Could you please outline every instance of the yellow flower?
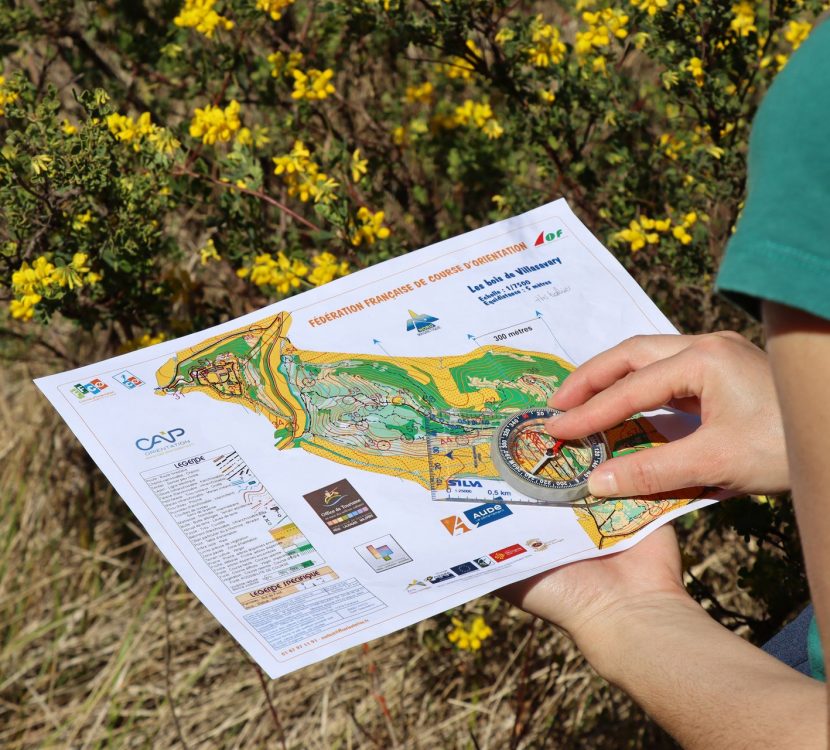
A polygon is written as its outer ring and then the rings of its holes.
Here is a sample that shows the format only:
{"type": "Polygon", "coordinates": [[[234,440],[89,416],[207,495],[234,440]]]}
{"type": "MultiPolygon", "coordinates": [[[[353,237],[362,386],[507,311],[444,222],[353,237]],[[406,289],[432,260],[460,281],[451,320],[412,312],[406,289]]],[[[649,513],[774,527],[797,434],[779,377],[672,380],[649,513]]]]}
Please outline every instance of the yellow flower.
{"type": "Polygon", "coordinates": [[[399,146],[404,144],[406,141],[406,129],[402,126],[396,126],[392,131],[392,138],[394,143],[399,146]]]}
{"type": "Polygon", "coordinates": [[[282,11],[296,1],[294,0],[256,0],[256,8],[269,14],[272,19],[276,21],[282,17],[282,11]]]}
{"type": "Polygon", "coordinates": [[[35,175],[39,175],[44,172],[48,173],[50,167],[53,161],[53,158],[47,154],[40,154],[33,157],[31,161],[31,169],[35,175]]]}
{"type": "Polygon", "coordinates": [[[734,31],[741,37],[747,37],[751,32],[758,31],[755,22],[756,18],[754,5],[748,0],[744,0],[732,6],[732,12],[734,16],[730,23],[730,28],[734,31]]]}
{"type": "Polygon", "coordinates": [[[692,241],[692,237],[687,231],[685,227],[680,225],[674,227],[672,231],[672,235],[684,245],[689,245],[692,241]]]}
{"type": "Polygon", "coordinates": [[[131,141],[137,134],[134,121],[131,117],[117,113],[113,113],[106,118],[107,125],[110,131],[118,140],[126,142],[131,141]]]}
{"type": "Polygon", "coordinates": [[[499,138],[504,132],[500,124],[493,114],[491,106],[487,101],[477,102],[469,99],[455,109],[451,123],[445,123],[450,127],[475,127],[481,129],[489,139],[499,138]]]}
{"type": "Polygon", "coordinates": [[[640,220],[632,220],[627,228],[616,233],[612,238],[614,242],[623,241],[628,243],[632,253],[637,252],[648,244],[657,244],[659,241],[659,235],[655,232],[649,230],[656,228],[656,222],[648,217],[641,217],[640,220]]]}
{"type": "Polygon", "coordinates": [[[786,26],[784,34],[786,41],[790,43],[795,51],[808,37],[812,28],[812,24],[808,22],[802,22],[791,20],[786,26]]]}
{"type": "Polygon", "coordinates": [[[356,149],[352,155],[351,160],[351,169],[352,181],[356,183],[361,179],[362,175],[368,174],[368,160],[360,158],[360,149],[356,149]]]}
{"type": "Polygon", "coordinates": [[[18,299],[12,299],[8,307],[13,318],[21,320],[30,320],[33,316],[35,307],[42,299],[41,295],[37,294],[27,294],[18,299]]]}
{"type": "Polygon", "coordinates": [[[354,246],[360,246],[364,240],[368,246],[372,244],[379,239],[387,239],[390,235],[390,231],[387,227],[383,226],[384,212],[380,211],[374,213],[365,207],[361,207],[357,213],[357,217],[360,223],[351,237],[351,241],[354,246]]]}
{"type": "Polygon", "coordinates": [[[322,252],[312,257],[313,268],[308,277],[308,281],[315,286],[320,286],[336,278],[349,274],[349,264],[345,261],[338,261],[335,255],[328,252],[322,252]]]}
{"type": "Polygon", "coordinates": [[[535,18],[531,34],[532,44],[527,51],[533,65],[540,67],[547,67],[551,65],[561,63],[564,59],[567,48],[561,40],[559,30],[543,21],[543,17],[540,13],[535,18]]]}
{"type": "Polygon", "coordinates": [[[170,156],[178,149],[181,144],[167,128],[154,127],[147,137],[147,139],[156,149],[160,153],[170,156]]]}
{"type": "Polygon", "coordinates": [[[77,127],[71,124],[69,120],[64,118],[61,123],[61,130],[64,134],[68,135],[72,135],[77,133],[77,127]]]}
{"type": "Polygon", "coordinates": [[[165,333],[159,333],[154,335],[148,332],[146,332],[140,335],[124,342],[119,348],[122,353],[132,351],[163,342],[166,338],[165,333]]]}
{"type": "MultiPolygon", "coordinates": [[[[452,79],[470,80],[475,69],[475,65],[468,58],[452,56],[447,64],[441,66],[441,71],[448,77],[452,79]]],[[[468,51],[468,55],[477,61],[483,58],[483,53],[473,39],[469,39],[464,43],[468,51]]]]}
{"type": "Polygon", "coordinates": [[[196,108],[189,130],[191,137],[200,138],[204,144],[211,145],[218,141],[228,142],[241,125],[239,118],[240,105],[236,100],[232,100],[228,106],[223,109],[217,106],[209,105],[202,109],[196,108]]]}
{"type": "Polygon", "coordinates": [[[476,651],[480,649],[483,642],[485,640],[493,635],[493,631],[481,616],[476,616],[468,628],[464,624],[459,618],[453,617],[451,621],[454,627],[447,636],[449,641],[461,650],[476,651]]]}
{"type": "Polygon", "coordinates": [[[515,38],[515,34],[514,30],[507,26],[504,26],[496,33],[495,38],[496,43],[501,46],[515,38]]]}
{"type": "Polygon", "coordinates": [[[213,8],[216,0],[185,0],[184,6],[180,10],[179,14],[174,19],[174,24],[180,27],[193,28],[208,38],[212,38],[217,27],[230,31],[234,26],[233,21],[218,14],[213,8]]]}
{"type": "Polygon", "coordinates": [[[6,78],[0,75],[0,117],[5,114],[4,106],[8,104],[12,103],[18,99],[18,93],[5,89],[6,78]]]}
{"type": "Polygon", "coordinates": [[[323,71],[315,69],[310,69],[305,73],[298,69],[294,69],[291,73],[294,78],[294,89],[291,95],[293,99],[322,100],[335,92],[335,87],[329,82],[335,73],[331,68],[323,71]]]}
{"type": "Polygon", "coordinates": [[[481,129],[482,131],[490,140],[497,139],[505,132],[496,119],[491,118],[485,122],[481,129]]]}
{"type": "Polygon", "coordinates": [[[305,146],[302,141],[296,140],[291,152],[287,155],[273,158],[275,165],[274,173],[280,175],[284,173],[291,174],[296,172],[300,173],[304,171],[309,163],[310,159],[310,152],[305,146]]]}
{"type": "Polygon", "coordinates": [[[654,16],[659,11],[665,9],[668,5],[668,0],[630,0],[632,5],[636,8],[638,8],[647,12],[649,16],[654,16]]]}
{"type": "Polygon", "coordinates": [[[267,57],[268,62],[272,64],[271,76],[277,78],[283,75],[291,74],[299,65],[303,59],[303,53],[296,51],[291,52],[286,56],[282,51],[276,51],[267,57]]]}
{"type": "Polygon", "coordinates": [[[552,104],[555,100],[556,96],[554,92],[546,90],[540,90],[538,93],[541,100],[548,104],[552,104]]]}
{"type": "Polygon", "coordinates": [[[692,57],[685,66],[685,68],[692,76],[697,86],[702,87],[704,83],[704,72],[702,60],[697,57],[692,57]]]}
{"type": "Polygon", "coordinates": [[[92,215],[90,211],[85,212],[75,216],[72,222],[72,229],[76,231],[83,231],[88,223],[92,220],[92,215]]]}
{"type": "Polygon", "coordinates": [[[431,82],[427,81],[419,85],[406,87],[405,98],[406,103],[421,103],[428,104],[432,101],[434,89],[431,82]]]}
{"type": "Polygon", "coordinates": [[[200,248],[199,252],[200,256],[200,262],[202,266],[206,266],[210,261],[221,261],[221,257],[218,252],[215,246],[214,240],[212,239],[208,239],[204,247],[200,248]]]}
{"type": "Polygon", "coordinates": [[[300,286],[303,278],[308,275],[309,270],[307,265],[296,259],[290,259],[280,251],[275,258],[271,254],[263,253],[255,257],[250,267],[239,269],[236,274],[243,278],[248,277],[252,283],[260,287],[272,287],[279,293],[284,295],[300,286]]]}
{"type": "Polygon", "coordinates": [[[320,170],[318,165],[310,158],[310,153],[303,143],[298,140],[289,154],[272,158],[275,165],[274,173],[282,176],[291,196],[297,195],[304,203],[312,198],[315,202],[327,203],[334,199],[335,195],[334,190],[339,184],[320,170]]]}
{"type": "Polygon", "coordinates": [[[658,141],[659,145],[664,149],[664,152],[669,159],[673,160],[677,160],[679,154],[686,147],[686,142],[678,139],[672,134],[665,133],[660,136],[658,141]]]}

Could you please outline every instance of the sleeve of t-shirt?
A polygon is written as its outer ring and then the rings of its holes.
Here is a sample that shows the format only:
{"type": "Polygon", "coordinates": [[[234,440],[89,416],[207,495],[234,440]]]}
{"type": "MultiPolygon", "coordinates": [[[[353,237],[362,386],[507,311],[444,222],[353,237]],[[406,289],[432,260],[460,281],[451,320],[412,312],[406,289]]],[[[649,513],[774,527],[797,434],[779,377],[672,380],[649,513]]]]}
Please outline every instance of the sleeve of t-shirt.
{"type": "Polygon", "coordinates": [[[774,80],[754,120],[749,147],[747,199],[735,232],[729,242],[717,279],[717,289],[757,316],[760,300],[768,300],[794,307],[830,320],[830,23],[825,22],[815,29],[774,80]]]}

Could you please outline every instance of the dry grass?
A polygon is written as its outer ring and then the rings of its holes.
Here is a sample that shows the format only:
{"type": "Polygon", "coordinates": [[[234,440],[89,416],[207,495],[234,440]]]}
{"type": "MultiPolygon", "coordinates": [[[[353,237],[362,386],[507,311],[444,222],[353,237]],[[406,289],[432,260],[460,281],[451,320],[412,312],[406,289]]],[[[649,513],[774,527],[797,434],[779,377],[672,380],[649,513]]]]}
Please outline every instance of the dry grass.
{"type": "MultiPolygon", "coordinates": [[[[675,746],[623,694],[607,685],[589,668],[563,635],[493,598],[472,604],[497,631],[485,652],[474,655],[454,651],[445,640],[446,618],[438,617],[274,682],[268,681],[186,588],[28,379],[60,365],[8,365],[0,405],[1,422],[0,511],[0,746],[7,748],[329,748],[658,748],[675,746]]],[[[719,556],[695,555],[734,588],[734,565],[725,565],[719,556]]],[[[748,605],[738,592],[730,605],[748,605]]]]}

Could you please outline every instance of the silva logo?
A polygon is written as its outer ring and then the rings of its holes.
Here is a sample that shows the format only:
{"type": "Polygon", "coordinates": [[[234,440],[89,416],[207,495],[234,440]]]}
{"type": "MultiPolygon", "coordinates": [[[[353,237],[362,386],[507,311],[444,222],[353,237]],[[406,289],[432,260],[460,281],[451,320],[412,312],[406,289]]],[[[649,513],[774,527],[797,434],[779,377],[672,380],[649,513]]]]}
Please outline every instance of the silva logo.
{"type": "Polygon", "coordinates": [[[440,329],[435,323],[439,318],[426,314],[419,314],[409,309],[410,318],[407,320],[406,331],[416,331],[417,335],[421,335],[438,330],[440,329]]]}
{"type": "Polygon", "coordinates": [[[480,480],[449,479],[447,481],[448,487],[456,487],[477,488],[481,488],[482,484],[480,480]]]}
{"type": "Polygon", "coordinates": [[[563,234],[563,230],[561,228],[553,232],[549,232],[541,231],[534,244],[534,246],[538,246],[555,240],[561,238],[563,234]]]}
{"type": "Polygon", "coordinates": [[[174,428],[168,431],[162,431],[148,438],[140,438],[135,441],[135,445],[138,449],[146,452],[152,450],[158,446],[167,447],[177,442],[185,433],[184,428],[174,428]]]}

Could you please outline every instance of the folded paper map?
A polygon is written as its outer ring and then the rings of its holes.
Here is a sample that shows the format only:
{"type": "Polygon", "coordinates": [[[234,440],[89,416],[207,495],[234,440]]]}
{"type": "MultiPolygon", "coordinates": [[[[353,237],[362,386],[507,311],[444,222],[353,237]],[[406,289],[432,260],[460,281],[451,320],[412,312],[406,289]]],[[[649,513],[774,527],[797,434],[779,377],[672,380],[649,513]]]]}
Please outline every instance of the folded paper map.
{"type": "MultiPolygon", "coordinates": [[[[518,492],[502,480],[489,454],[494,430],[509,415],[543,405],[576,366],[633,334],[675,333],[672,326],[614,258],[561,201],[382,263],[211,329],[36,381],[188,586],[271,677],[277,677],[558,565],[625,549],[663,523],[712,501],[693,497],[622,498],[555,508],[518,492]]],[[[659,413],[634,418],[605,433],[613,455],[642,450],[681,435],[694,426],[675,414],[659,413]]]]}

